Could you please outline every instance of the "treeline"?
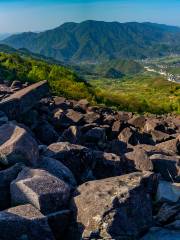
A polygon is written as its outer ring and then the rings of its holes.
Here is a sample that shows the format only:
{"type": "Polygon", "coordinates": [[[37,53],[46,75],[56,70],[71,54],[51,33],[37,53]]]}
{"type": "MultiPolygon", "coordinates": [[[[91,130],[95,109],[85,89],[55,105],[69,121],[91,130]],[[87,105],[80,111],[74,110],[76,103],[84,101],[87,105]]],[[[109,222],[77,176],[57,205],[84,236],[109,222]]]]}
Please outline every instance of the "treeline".
{"type": "Polygon", "coordinates": [[[13,81],[14,80],[19,80],[23,82],[32,82],[30,83],[37,82],[43,80],[47,80],[52,91],[54,95],[59,95],[63,96],[67,98],[78,99],[83,98],[92,99],[92,95],[90,86],[84,81],[77,76],[76,73],[66,67],[47,63],[43,61],[33,60],[35,59],[21,57],[17,54],[10,54],[0,53],[0,79],[3,80],[13,81]]]}
{"type": "Polygon", "coordinates": [[[32,83],[47,79],[51,90],[53,94],[76,100],[85,98],[94,104],[103,104],[110,107],[114,107],[120,110],[139,112],[149,112],[158,114],[172,112],[180,113],[180,85],[167,83],[163,86],[164,82],[156,80],[154,83],[147,79],[143,80],[138,78],[138,80],[128,80],[123,83],[125,87],[121,86],[121,91],[117,91],[118,87],[115,85],[114,89],[110,88],[108,83],[107,88],[104,82],[98,87],[92,83],[92,85],[89,84],[81,78],[72,70],[66,67],[48,63],[44,61],[36,60],[29,57],[22,57],[17,54],[10,54],[0,53],[0,81],[6,80],[11,82],[15,80],[19,80],[23,82],[28,82],[32,83]],[[164,92],[166,96],[162,98],[164,92]]]}

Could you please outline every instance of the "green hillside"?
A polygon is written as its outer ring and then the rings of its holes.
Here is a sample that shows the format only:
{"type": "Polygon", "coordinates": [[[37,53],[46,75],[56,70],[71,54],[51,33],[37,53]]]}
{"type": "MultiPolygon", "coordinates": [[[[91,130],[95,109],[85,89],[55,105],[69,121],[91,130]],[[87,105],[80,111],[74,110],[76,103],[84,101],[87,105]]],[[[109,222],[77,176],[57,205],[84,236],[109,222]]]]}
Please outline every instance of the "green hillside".
{"type": "Polygon", "coordinates": [[[47,79],[51,89],[54,94],[64,96],[68,98],[76,99],[85,98],[91,99],[92,96],[90,86],[76,75],[73,71],[63,66],[53,64],[49,64],[46,62],[38,60],[33,60],[35,59],[20,56],[16,53],[12,54],[0,53],[0,80],[7,80],[11,81],[15,80],[19,80],[23,82],[35,82],[47,79]]]}
{"type": "Polygon", "coordinates": [[[140,74],[142,75],[127,76],[119,81],[111,79],[102,78],[95,80],[90,81],[98,97],[98,102],[103,103],[108,106],[115,106],[119,109],[122,110],[140,112],[148,112],[157,114],[161,114],[171,112],[175,112],[180,114],[180,84],[170,82],[159,76],[153,75],[140,74]]]}
{"type": "Polygon", "coordinates": [[[81,23],[66,23],[57,28],[39,33],[28,32],[11,36],[3,41],[4,43],[16,48],[26,48],[31,51],[49,57],[51,57],[57,60],[68,62],[84,62],[97,63],[112,59],[127,58],[140,59],[148,57],[156,57],[165,56],[174,53],[180,53],[180,28],[157,24],[132,22],[128,23],[92,21],[86,21],[81,23]]]}
{"type": "Polygon", "coordinates": [[[86,98],[95,104],[103,104],[111,107],[115,107],[120,110],[124,110],[136,112],[148,112],[161,114],[167,112],[173,112],[180,113],[180,84],[171,83],[160,77],[156,76],[145,75],[145,73],[122,76],[121,79],[103,78],[102,77],[95,79],[88,76],[88,83],[77,75],[74,71],[66,67],[54,64],[47,63],[47,62],[19,55],[17,53],[9,54],[0,52],[0,80],[9,80],[10,82],[14,80],[19,80],[23,82],[31,82],[31,83],[47,79],[50,87],[53,94],[73,99],[79,99],[86,98]]]}

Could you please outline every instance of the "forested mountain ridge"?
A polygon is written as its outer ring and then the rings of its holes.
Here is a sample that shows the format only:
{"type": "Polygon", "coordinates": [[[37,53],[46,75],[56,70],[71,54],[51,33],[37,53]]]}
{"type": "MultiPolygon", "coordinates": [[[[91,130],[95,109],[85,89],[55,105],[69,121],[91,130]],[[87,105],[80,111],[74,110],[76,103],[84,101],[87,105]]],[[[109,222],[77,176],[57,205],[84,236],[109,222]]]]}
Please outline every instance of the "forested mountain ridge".
{"type": "Polygon", "coordinates": [[[16,48],[26,48],[31,51],[40,54],[62,61],[71,62],[101,62],[105,60],[124,58],[139,59],[150,57],[156,57],[166,55],[173,53],[180,53],[180,49],[179,45],[180,41],[180,27],[173,27],[159,24],[149,23],[142,23],[132,22],[128,23],[110,22],[94,21],[90,20],[80,23],[66,23],[57,28],[39,33],[34,33],[30,32],[13,35],[2,42],[16,48]]]}

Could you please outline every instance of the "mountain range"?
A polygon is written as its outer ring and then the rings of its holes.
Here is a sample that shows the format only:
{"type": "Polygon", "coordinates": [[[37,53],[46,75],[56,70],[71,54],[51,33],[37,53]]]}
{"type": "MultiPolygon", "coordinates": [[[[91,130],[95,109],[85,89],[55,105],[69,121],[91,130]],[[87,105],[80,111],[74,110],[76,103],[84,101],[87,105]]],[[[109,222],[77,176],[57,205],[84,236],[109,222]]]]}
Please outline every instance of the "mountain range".
{"type": "Polygon", "coordinates": [[[38,33],[28,32],[13,35],[2,41],[4,43],[17,49],[21,48],[25,48],[32,52],[56,59],[60,61],[75,63],[79,62],[98,63],[107,60],[124,58],[133,59],[142,59],[152,57],[156,57],[165,56],[171,54],[180,54],[180,28],[171,26],[146,22],[146,23],[129,22],[129,23],[94,21],[90,20],[80,23],[74,23],[72,22],[66,23],[54,29],[38,33]]]}

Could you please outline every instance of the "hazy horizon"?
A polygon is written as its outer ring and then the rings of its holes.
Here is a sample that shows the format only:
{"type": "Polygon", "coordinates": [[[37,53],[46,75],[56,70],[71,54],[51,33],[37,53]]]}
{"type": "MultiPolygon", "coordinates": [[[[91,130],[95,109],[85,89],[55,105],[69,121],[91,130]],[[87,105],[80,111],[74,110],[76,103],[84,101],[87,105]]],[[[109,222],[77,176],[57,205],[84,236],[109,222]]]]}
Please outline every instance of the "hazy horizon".
{"type": "Polygon", "coordinates": [[[38,0],[34,1],[30,0],[0,0],[0,33],[9,33],[30,32],[28,31],[38,32],[43,31],[57,27],[66,22],[82,22],[88,20],[93,20],[111,22],[150,22],[175,26],[180,26],[180,16],[179,12],[180,8],[180,0],[171,0],[171,2],[166,0],[153,0],[149,1],[145,0],[88,0],[85,1],[81,0],[38,0]]]}

